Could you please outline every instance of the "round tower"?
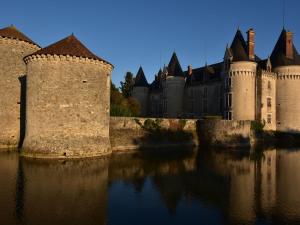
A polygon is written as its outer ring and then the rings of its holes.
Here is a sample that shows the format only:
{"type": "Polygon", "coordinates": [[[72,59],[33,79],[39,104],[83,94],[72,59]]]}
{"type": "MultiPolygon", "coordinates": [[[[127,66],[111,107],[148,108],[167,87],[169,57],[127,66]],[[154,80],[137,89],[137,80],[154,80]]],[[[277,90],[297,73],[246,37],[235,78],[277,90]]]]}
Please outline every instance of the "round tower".
{"type": "Polygon", "coordinates": [[[75,36],[72,35],[64,39],[36,52],[31,55],[27,56],[24,60],[27,65],[27,102],[26,133],[23,148],[23,154],[28,157],[55,158],[62,158],[91,157],[98,156],[110,153],[109,129],[110,93],[110,75],[114,66],[90,52],[75,36]]]}
{"type": "Polygon", "coordinates": [[[300,58],[295,47],[293,43],[293,38],[292,33],[283,29],[283,30],[272,53],[271,58],[271,62],[275,73],[277,73],[276,92],[277,130],[287,132],[300,132],[300,116],[299,118],[300,110],[300,58]]]}
{"type": "Polygon", "coordinates": [[[228,91],[225,97],[226,106],[228,114],[227,117],[232,117],[227,119],[240,120],[255,120],[255,108],[256,102],[255,104],[256,82],[256,70],[257,64],[253,62],[239,61],[241,62],[235,62],[231,63],[226,82],[227,89],[228,91]]]}
{"type": "Polygon", "coordinates": [[[0,136],[0,149],[10,149],[17,148],[20,142],[20,138],[22,139],[24,128],[23,126],[25,121],[24,119],[25,107],[25,84],[26,80],[25,76],[26,72],[26,66],[23,60],[24,57],[40,49],[38,45],[36,44],[13,26],[11,26],[0,30],[0,103],[0,119],[1,123],[0,136]]]}
{"type": "Polygon", "coordinates": [[[225,119],[234,120],[255,120],[256,98],[256,79],[257,63],[253,60],[255,60],[254,48],[254,32],[252,28],[248,32],[248,39],[247,44],[240,30],[237,31],[233,41],[230,47],[231,48],[227,48],[225,56],[225,67],[227,71],[224,78],[225,86],[225,119]]]}
{"type": "Polygon", "coordinates": [[[140,67],[136,76],[132,92],[132,97],[136,99],[139,103],[140,107],[140,116],[146,116],[148,115],[148,111],[149,93],[149,85],[147,81],[144,73],[142,67],[140,67]]]}
{"type": "Polygon", "coordinates": [[[175,118],[181,117],[183,113],[183,101],[185,82],[185,78],[181,67],[179,61],[175,52],[174,52],[169,63],[166,77],[165,82],[163,93],[164,98],[163,103],[163,107],[165,108],[164,113],[166,117],[175,118]]]}

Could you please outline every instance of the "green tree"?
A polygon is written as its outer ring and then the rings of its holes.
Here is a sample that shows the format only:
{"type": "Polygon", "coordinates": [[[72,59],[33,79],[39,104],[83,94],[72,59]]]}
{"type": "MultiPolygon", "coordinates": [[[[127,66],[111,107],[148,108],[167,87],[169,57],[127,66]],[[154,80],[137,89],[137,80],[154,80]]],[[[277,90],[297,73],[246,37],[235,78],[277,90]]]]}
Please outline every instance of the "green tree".
{"type": "Polygon", "coordinates": [[[110,115],[113,116],[123,116],[127,117],[138,116],[140,112],[140,106],[138,102],[134,98],[128,97],[130,98],[125,98],[117,87],[112,83],[111,82],[111,87],[110,104],[111,102],[110,111],[110,115]]]}
{"type": "Polygon", "coordinates": [[[124,97],[127,98],[131,97],[132,93],[132,91],[134,83],[133,74],[131,72],[127,72],[125,76],[125,80],[120,82],[121,86],[121,91],[124,97]]]}

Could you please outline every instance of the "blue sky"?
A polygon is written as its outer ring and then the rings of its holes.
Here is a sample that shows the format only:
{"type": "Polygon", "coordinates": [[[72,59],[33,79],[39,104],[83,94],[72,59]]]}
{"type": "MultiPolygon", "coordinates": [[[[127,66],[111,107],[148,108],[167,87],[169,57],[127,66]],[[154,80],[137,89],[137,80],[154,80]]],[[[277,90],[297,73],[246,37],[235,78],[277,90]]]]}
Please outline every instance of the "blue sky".
{"type": "MultiPolygon", "coordinates": [[[[282,29],[283,0],[211,0],[207,1],[197,0],[84,0],[14,0],[14,1],[1,1],[1,9],[0,26],[4,27],[13,24],[40,45],[44,47],[73,33],[92,51],[115,65],[112,77],[113,82],[118,85],[123,78],[126,71],[131,71],[135,74],[141,64],[146,74],[148,81],[152,81],[154,75],[164,63],[168,64],[172,53],[175,49],[184,70],[190,63],[194,68],[202,66],[206,63],[215,63],[222,60],[226,44],[231,42],[238,26],[244,33],[252,26],[256,32],[256,53],[263,58],[270,54],[282,29]]],[[[286,0],[285,27],[294,32],[296,48],[300,49],[300,0],[286,0]]]]}

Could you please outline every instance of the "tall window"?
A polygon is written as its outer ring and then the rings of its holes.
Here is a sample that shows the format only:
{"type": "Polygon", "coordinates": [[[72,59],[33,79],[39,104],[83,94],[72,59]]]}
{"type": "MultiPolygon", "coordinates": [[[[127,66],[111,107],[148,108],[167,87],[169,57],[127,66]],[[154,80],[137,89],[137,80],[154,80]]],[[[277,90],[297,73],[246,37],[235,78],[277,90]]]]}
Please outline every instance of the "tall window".
{"type": "Polygon", "coordinates": [[[207,96],[207,87],[204,87],[204,98],[208,97],[207,96]]]}
{"type": "Polygon", "coordinates": [[[271,107],[272,106],[271,102],[271,98],[269,96],[267,99],[267,107],[271,107]]]}
{"type": "Polygon", "coordinates": [[[227,111],[225,115],[226,119],[228,120],[232,120],[232,111],[227,111]]]}
{"type": "Polygon", "coordinates": [[[230,108],[231,106],[232,108],[232,93],[228,93],[226,97],[226,107],[230,108]]]}
{"type": "Polygon", "coordinates": [[[204,100],[203,103],[203,113],[207,113],[207,107],[208,109],[207,104],[207,100],[204,100]]]}
{"type": "Polygon", "coordinates": [[[232,79],[233,78],[229,77],[227,79],[227,87],[232,87],[232,79]]]}
{"type": "Polygon", "coordinates": [[[268,114],[267,117],[267,123],[270,124],[272,123],[272,118],[271,114],[268,114]]]}
{"type": "Polygon", "coordinates": [[[271,81],[268,81],[268,89],[271,89],[271,81]]]}

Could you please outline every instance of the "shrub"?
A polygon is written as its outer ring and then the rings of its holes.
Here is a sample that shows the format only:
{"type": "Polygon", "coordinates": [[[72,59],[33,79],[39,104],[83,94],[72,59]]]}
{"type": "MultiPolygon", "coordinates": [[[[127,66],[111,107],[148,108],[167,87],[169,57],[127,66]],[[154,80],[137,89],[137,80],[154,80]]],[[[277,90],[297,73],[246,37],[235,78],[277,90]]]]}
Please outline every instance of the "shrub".
{"type": "Polygon", "coordinates": [[[251,129],[256,132],[260,133],[264,131],[263,130],[265,126],[265,121],[262,122],[257,120],[253,120],[255,121],[251,121],[251,129]]]}

